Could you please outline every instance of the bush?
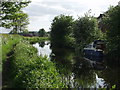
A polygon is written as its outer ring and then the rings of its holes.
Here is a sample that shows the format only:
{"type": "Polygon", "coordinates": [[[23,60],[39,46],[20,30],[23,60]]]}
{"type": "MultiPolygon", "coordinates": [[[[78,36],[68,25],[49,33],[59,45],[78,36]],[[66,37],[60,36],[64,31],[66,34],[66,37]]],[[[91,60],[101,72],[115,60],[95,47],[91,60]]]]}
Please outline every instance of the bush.
{"type": "Polygon", "coordinates": [[[114,7],[110,7],[109,9],[105,14],[105,15],[102,20],[103,25],[107,26],[105,27],[107,40],[107,48],[109,55],[110,56],[111,56],[119,60],[120,52],[120,18],[119,20],[120,16],[120,6],[116,6],[114,7]]]}
{"type": "Polygon", "coordinates": [[[85,17],[79,17],[78,20],[77,19],[74,25],[74,36],[76,40],[77,48],[79,48],[81,51],[84,47],[84,46],[92,42],[97,39],[100,39],[102,35],[102,32],[98,29],[98,25],[97,20],[95,17],[87,15],[83,16],[85,17]]]}
{"type": "Polygon", "coordinates": [[[29,44],[25,42],[21,42],[18,44],[17,45],[14,50],[15,50],[14,52],[14,56],[12,60],[12,70],[10,70],[14,72],[12,72],[13,78],[13,82],[12,86],[14,87],[27,88],[56,88],[65,87],[64,83],[61,82],[61,78],[55,67],[54,63],[50,62],[47,57],[38,57],[37,54],[37,49],[32,46],[29,44]]]}
{"type": "Polygon", "coordinates": [[[74,22],[74,20],[72,16],[58,15],[60,16],[56,16],[53,21],[51,27],[51,35],[50,33],[51,39],[51,46],[54,47],[62,47],[62,48],[66,47],[70,47],[70,48],[74,46],[70,46],[73,44],[69,45],[69,43],[75,43],[70,41],[73,41],[69,39],[72,38],[73,38],[73,31],[72,26],[74,22]]]}

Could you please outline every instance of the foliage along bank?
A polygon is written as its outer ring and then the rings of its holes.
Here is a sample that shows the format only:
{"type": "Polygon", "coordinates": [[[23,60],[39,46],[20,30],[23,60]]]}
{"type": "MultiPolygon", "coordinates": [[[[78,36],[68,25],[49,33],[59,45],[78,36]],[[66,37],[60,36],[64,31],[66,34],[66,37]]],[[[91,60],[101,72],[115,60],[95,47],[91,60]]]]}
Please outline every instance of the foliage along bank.
{"type": "Polygon", "coordinates": [[[101,22],[104,27],[104,29],[106,36],[107,45],[108,55],[111,59],[112,58],[119,60],[120,52],[120,6],[118,5],[114,7],[110,7],[106,13],[105,11],[105,14],[101,21],[101,22]]]}
{"type": "Polygon", "coordinates": [[[87,45],[95,40],[98,40],[103,39],[103,35],[101,31],[98,27],[98,22],[96,18],[88,14],[84,14],[86,15],[83,17],[79,17],[75,22],[74,27],[73,25],[74,30],[73,28],[74,33],[74,37],[76,41],[76,45],[81,52],[83,48],[87,45]]]}
{"type": "Polygon", "coordinates": [[[120,27],[120,18],[119,20],[120,12],[120,6],[118,5],[114,7],[110,7],[104,14],[103,17],[99,18],[102,19],[98,21],[96,17],[90,15],[90,12],[86,13],[83,17],[80,17],[76,20],[74,20],[72,16],[61,15],[57,16],[53,19],[53,21],[51,25],[51,43],[52,47],[72,48],[75,48],[77,50],[82,51],[85,45],[86,45],[94,41],[95,40],[105,40],[106,42],[106,48],[107,46],[106,52],[108,56],[110,56],[115,59],[119,60],[120,52],[120,31],[119,33],[120,27]],[[105,30],[102,30],[103,29],[105,30]]]}
{"type": "MultiPolygon", "coordinates": [[[[2,35],[2,42],[3,42],[2,51],[3,52],[4,56],[2,59],[4,62],[3,61],[3,66],[4,70],[8,68],[10,70],[5,73],[6,74],[8,78],[6,82],[7,82],[7,86],[6,84],[3,84],[3,88],[44,88],[48,87],[49,88],[57,88],[68,87],[63,83],[65,82],[61,82],[61,77],[57,71],[55,66],[53,62],[52,62],[46,57],[37,56],[37,49],[32,46],[28,41],[24,40],[24,38],[18,35],[10,35],[6,34],[8,35],[2,35]],[[11,67],[4,67],[5,62],[7,62],[9,59],[9,66],[11,67]],[[7,56],[9,52],[11,52],[12,50],[11,56],[9,57],[7,56]],[[6,50],[6,52],[3,51],[4,50],[6,50]],[[6,43],[5,45],[3,44],[6,43]]],[[[3,77],[4,79],[4,74],[3,77]]],[[[3,82],[5,82],[4,80],[3,82]]]]}
{"type": "Polygon", "coordinates": [[[103,35],[100,29],[98,29],[98,22],[96,18],[90,15],[90,13],[86,14],[84,15],[86,16],[80,17],[76,20],[74,20],[72,16],[58,15],[60,16],[55,17],[51,25],[51,43],[52,47],[72,48],[76,48],[76,47],[81,50],[82,50],[85,45],[88,44],[97,39],[103,39],[103,35]]]}
{"type": "Polygon", "coordinates": [[[11,35],[5,34],[1,34],[1,40],[2,38],[1,42],[2,40],[2,46],[1,50],[2,58],[1,56],[3,64],[5,60],[6,61],[8,53],[9,55],[12,50],[14,45],[15,45],[21,41],[22,39],[22,37],[18,35],[11,35]]]}
{"type": "Polygon", "coordinates": [[[61,82],[61,78],[55,67],[54,63],[53,63],[46,57],[41,57],[37,56],[37,49],[32,46],[29,44],[25,42],[20,42],[14,49],[14,53],[12,62],[12,66],[11,70],[13,71],[13,87],[31,88],[58,88],[58,87],[60,88],[65,87],[63,83],[61,82]]]}
{"type": "Polygon", "coordinates": [[[41,42],[47,40],[49,40],[49,37],[23,37],[25,41],[26,39],[28,41],[32,44],[37,43],[37,42],[41,42]]]}
{"type": "Polygon", "coordinates": [[[73,30],[72,26],[74,22],[74,20],[72,16],[66,16],[61,14],[60,16],[56,16],[53,21],[51,27],[51,34],[50,32],[51,39],[50,37],[51,41],[51,46],[54,47],[60,47],[65,48],[63,47],[72,48],[74,47],[73,43],[74,45],[73,41],[74,42],[73,34],[73,30]]]}

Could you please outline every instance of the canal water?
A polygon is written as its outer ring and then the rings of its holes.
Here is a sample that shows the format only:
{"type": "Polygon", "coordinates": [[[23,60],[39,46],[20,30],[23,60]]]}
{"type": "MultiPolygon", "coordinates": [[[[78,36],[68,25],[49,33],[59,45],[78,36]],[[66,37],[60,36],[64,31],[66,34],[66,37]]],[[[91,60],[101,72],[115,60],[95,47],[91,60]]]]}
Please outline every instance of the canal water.
{"type": "Polygon", "coordinates": [[[114,63],[108,60],[105,60],[104,64],[104,68],[101,69],[93,67],[93,66],[91,62],[92,61],[86,60],[84,58],[76,56],[75,51],[70,49],[52,48],[50,48],[50,42],[48,41],[46,41],[44,42],[37,43],[32,45],[37,48],[38,52],[38,55],[43,56],[47,56],[50,60],[56,64],[56,68],[62,77],[62,80],[68,87],[73,88],[110,88],[115,87],[120,88],[120,82],[119,78],[120,74],[120,65],[117,64],[119,63],[114,63]]]}

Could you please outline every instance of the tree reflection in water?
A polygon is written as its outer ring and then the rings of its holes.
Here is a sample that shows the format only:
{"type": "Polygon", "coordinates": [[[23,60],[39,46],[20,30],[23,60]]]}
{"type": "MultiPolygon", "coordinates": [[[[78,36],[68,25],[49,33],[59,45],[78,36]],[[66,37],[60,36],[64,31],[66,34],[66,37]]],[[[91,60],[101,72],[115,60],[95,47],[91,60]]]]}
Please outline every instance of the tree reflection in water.
{"type": "Polygon", "coordinates": [[[117,90],[120,90],[120,78],[119,80],[120,72],[120,62],[118,61],[113,60],[115,61],[112,60],[106,60],[106,63],[108,68],[106,70],[102,71],[101,75],[104,79],[108,85],[109,89],[110,88],[115,85],[117,90]]]}
{"type": "Polygon", "coordinates": [[[57,70],[58,70],[61,75],[63,79],[62,78],[63,83],[65,83],[71,88],[96,88],[94,87],[101,88],[110,88],[114,85],[116,85],[116,88],[119,90],[120,88],[120,78],[119,80],[120,72],[120,62],[117,62],[113,60],[105,60],[105,64],[107,65],[107,69],[100,70],[92,68],[90,63],[82,58],[76,56],[75,52],[74,50],[58,48],[51,48],[50,50],[50,44],[49,42],[45,43],[45,47],[43,42],[38,45],[39,44],[34,44],[33,46],[37,47],[38,50],[41,54],[50,56],[52,63],[53,61],[56,65],[57,70]],[[45,49],[45,52],[41,51],[43,50],[44,47],[45,49]],[[45,48],[46,46],[48,48],[45,48]],[[50,52],[52,51],[52,53],[50,52]],[[51,53],[51,56],[50,54],[51,53]]]}
{"type": "Polygon", "coordinates": [[[86,88],[94,86],[96,82],[96,77],[94,72],[91,68],[88,62],[86,62],[86,61],[79,58],[76,58],[74,51],[69,49],[60,49],[52,48],[52,55],[54,52],[55,56],[52,56],[51,54],[51,62],[52,60],[55,64],[56,62],[56,67],[61,75],[62,75],[63,79],[63,82],[67,83],[65,84],[72,88],[82,87],[86,88]]]}
{"type": "Polygon", "coordinates": [[[45,45],[45,41],[41,41],[43,42],[39,42],[39,46],[43,48],[45,45]]]}

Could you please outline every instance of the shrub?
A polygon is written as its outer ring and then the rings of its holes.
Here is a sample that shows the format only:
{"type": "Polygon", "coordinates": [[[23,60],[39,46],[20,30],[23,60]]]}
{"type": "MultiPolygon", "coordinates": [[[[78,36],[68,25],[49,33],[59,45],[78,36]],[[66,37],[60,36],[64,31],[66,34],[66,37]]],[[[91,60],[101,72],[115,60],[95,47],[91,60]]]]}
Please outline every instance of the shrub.
{"type": "Polygon", "coordinates": [[[25,42],[21,42],[18,44],[17,45],[14,50],[15,50],[14,52],[14,56],[12,60],[12,69],[10,69],[14,72],[12,72],[13,78],[13,85],[12,85],[13,87],[28,88],[56,88],[65,87],[64,83],[61,82],[61,78],[55,67],[54,63],[50,61],[49,61],[47,57],[38,57],[37,54],[37,49],[32,46],[29,44],[25,42]]]}

